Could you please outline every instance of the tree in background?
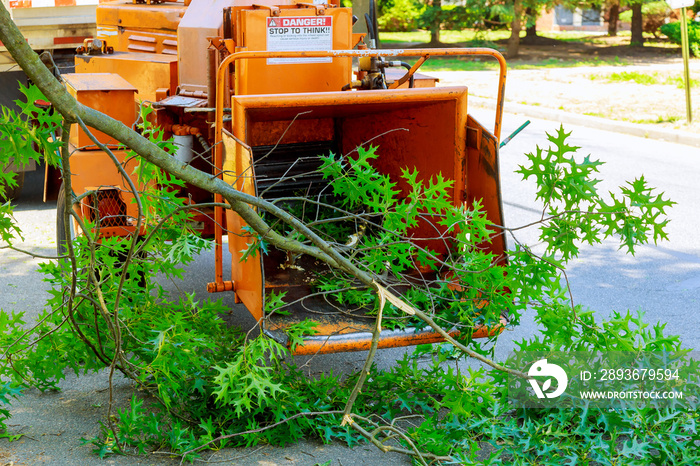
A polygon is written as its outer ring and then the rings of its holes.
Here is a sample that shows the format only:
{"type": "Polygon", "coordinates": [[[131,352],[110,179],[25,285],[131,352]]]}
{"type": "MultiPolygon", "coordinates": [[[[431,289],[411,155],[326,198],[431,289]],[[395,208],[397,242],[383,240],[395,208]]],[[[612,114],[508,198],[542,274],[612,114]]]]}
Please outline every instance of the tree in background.
{"type": "Polygon", "coordinates": [[[631,22],[631,41],[630,45],[635,46],[639,46],[643,45],[644,41],[643,32],[643,25],[642,0],[631,4],[632,15],[631,22]]]}
{"type": "Polygon", "coordinates": [[[536,22],[539,14],[537,9],[529,6],[526,9],[525,13],[527,20],[526,34],[525,39],[528,40],[533,40],[537,37],[537,33],[536,22]]]}
{"type": "Polygon", "coordinates": [[[620,0],[610,0],[607,2],[608,18],[608,36],[613,37],[617,36],[617,32],[619,20],[620,10],[620,0]]]}
{"type": "Polygon", "coordinates": [[[520,38],[520,34],[522,22],[522,17],[525,10],[523,3],[523,0],[512,0],[513,16],[511,24],[511,35],[508,41],[507,52],[508,58],[514,58],[519,54],[520,38]]]}
{"type": "Polygon", "coordinates": [[[440,31],[443,21],[445,18],[445,13],[442,7],[442,0],[428,0],[421,16],[419,19],[419,23],[430,31],[430,46],[440,45],[440,31]]]}
{"type": "Polygon", "coordinates": [[[518,57],[522,29],[526,30],[525,38],[526,42],[533,42],[537,36],[536,21],[541,12],[561,5],[572,10],[578,8],[585,9],[593,7],[607,10],[608,35],[612,37],[617,36],[619,21],[631,22],[631,45],[635,46],[642,45],[644,41],[643,32],[655,32],[671,11],[664,1],[632,0],[499,0],[495,1],[477,0],[466,0],[464,5],[444,4],[443,0],[391,0],[379,3],[379,25],[385,31],[410,31],[416,28],[421,28],[430,31],[430,46],[441,46],[440,29],[491,29],[495,27],[510,27],[511,32],[507,47],[508,58],[518,57]],[[621,12],[624,8],[629,11],[621,12]]]}
{"type": "Polygon", "coordinates": [[[439,47],[444,45],[440,40],[440,29],[478,29],[485,28],[488,20],[493,17],[492,7],[482,0],[468,0],[467,5],[443,5],[442,0],[392,0],[378,3],[378,23],[381,30],[388,31],[409,31],[419,28],[430,31],[430,45],[439,47]]]}
{"type": "Polygon", "coordinates": [[[388,31],[397,32],[395,31],[405,32],[412,31],[418,27],[418,19],[422,16],[424,6],[419,2],[415,0],[390,0],[388,1],[382,1],[377,3],[378,19],[379,28],[384,31],[388,31]]]}
{"type": "Polygon", "coordinates": [[[520,33],[524,27],[526,31],[525,39],[525,43],[533,43],[537,35],[536,23],[541,11],[552,9],[556,4],[561,2],[561,0],[513,0],[510,20],[511,34],[508,43],[507,53],[509,58],[513,58],[519,54],[519,46],[522,41],[520,37],[520,33]]]}

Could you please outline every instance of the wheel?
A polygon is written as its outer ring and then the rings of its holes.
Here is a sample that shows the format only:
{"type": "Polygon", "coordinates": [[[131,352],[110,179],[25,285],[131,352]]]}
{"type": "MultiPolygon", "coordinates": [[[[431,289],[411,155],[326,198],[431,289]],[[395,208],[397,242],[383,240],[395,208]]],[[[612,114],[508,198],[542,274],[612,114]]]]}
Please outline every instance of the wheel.
{"type": "MultiPolygon", "coordinates": [[[[62,182],[58,192],[57,200],[56,235],[57,255],[62,256],[68,254],[67,242],[75,239],[76,236],[74,222],[71,220],[69,224],[70,226],[69,230],[70,238],[66,237],[64,217],[64,212],[66,205],[66,198],[63,184],[62,182]]],[[[142,288],[146,288],[146,271],[142,269],[137,272],[139,279],[139,286],[142,288]]],[[[123,262],[124,258],[117,255],[118,259],[123,262]]],[[[142,253],[139,257],[144,257],[146,253],[142,253]]]]}
{"type": "Polygon", "coordinates": [[[62,182],[58,192],[57,203],[56,230],[56,235],[57,255],[61,256],[66,254],[68,252],[67,243],[70,239],[72,241],[75,237],[74,225],[72,221],[69,222],[70,228],[69,232],[70,238],[66,237],[64,217],[64,213],[66,206],[66,200],[63,183],[62,182]]]}

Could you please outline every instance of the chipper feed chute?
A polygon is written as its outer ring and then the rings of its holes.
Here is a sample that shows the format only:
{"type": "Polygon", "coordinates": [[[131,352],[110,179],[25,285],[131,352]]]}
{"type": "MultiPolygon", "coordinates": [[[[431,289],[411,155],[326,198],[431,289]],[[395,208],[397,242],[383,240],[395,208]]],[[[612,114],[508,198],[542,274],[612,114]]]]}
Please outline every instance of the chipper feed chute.
{"type": "MultiPolygon", "coordinates": [[[[136,107],[150,105],[148,120],[166,139],[172,136],[180,147],[172,155],[192,167],[224,179],[239,190],[271,201],[299,195],[322,197],[329,181],[317,173],[321,155],[351,156],[360,144],[378,146],[374,167],[397,182],[404,195],[408,186],[400,182],[401,169],[416,170],[424,181],[438,175],[455,181],[449,196],[456,207],[481,202],[492,224],[503,225],[497,160],[506,69],[502,55],[491,49],[375,50],[376,28],[367,38],[353,32],[353,11],[334,0],[325,5],[278,0],[197,0],[161,3],[120,0],[101,4],[97,10],[98,33],[95,40],[87,40],[76,56],[76,73],[63,79],[81,103],[106,113],[130,127],[137,119],[136,107]],[[500,63],[494,132],[489,132],[467,113],[467,87],[434,87],[436,79],[426,79],[415,72],[428,57],[469,55],[490,56],[500,63]],[[404,57],[420,57],[412,66],[402,61],[404,57]]],[[[243,255],[255,239],[239,215],[210,204],[222,202],[222,197],[188,184],[177,193],[184,204],[199,206],[190,221],[192,228],[216,242],[214,281],[207,285],[208,292],[233,292],[268,334],[283,340],[285,327],[308,318],[319,323],[318,333],[296,348],[297,354],[367,349],[373,320],[362,311],[350,312],[312,293],[312,276],[326,267],[307,256],[291,259],[279,250],[243,255]],[[285,292],[285,301],[294,303],[289,316],[266,315],[265,305],[272,293],[285,292]],[[232,279],[223,279],[224,231],[227,235],[232,264],[232,279]]],[[[131,166],[121,173],[86,135],[78,131],[71,135],[73,192],[83,200],[78,213],[100,224],[99,237],[148,233],[138,230],[130,180],[137,182],[131,166]]],[[[424,221],[409,233],[438,254],[447,251],[450,242],[436,222],[424,221]]],[[[379,347],[414,344],[440,340],[437,334],[410,329],[383,332],[379,347]]],[[[491,240],[482,245],[499,262],[505,262],[505,242],[501,231],[494,231],[491,240]]],[[[47,172],[46,199],[55,198],[61,175],[56,170],[47,172]]],[[[486,327],[468,330],[476,337],[499,331],[497,321],[486,327]]],[[[130,158],[120,150],[116,156],[125,166],[130,158]]],[[[100,144],[111,145],[115,142],[98,133],[100,144]]],[[[67,239],[59,236],[59,248],[67,239]]]]}
{"type": "MultiPolygon", "coordinates": [[[[497,154],[498,140],[467,114],[468,93],[465,87],[437,88],[253,95],[238,95],[231,98],[231,131],[219,127],[221,142],[220,160],[224,179],[241,191],[270,200],[322,193],[326,183],[315,170],[320,164],[319,155],[346,154],[350,157],[357,146],[373,144],[380,155],[373,167],[399,181],[402,168],[416,169],[425,181],[438,174],[455,181],[450,195],[455,205],[469,204],[481,199],[491,222],[503,226],[499,186],[497,154]]],[[[243,258],[244,253],[255,239],[239,215],[228,210],[226,217],[229,250],[232,256],[232,283],[211,283],[210,288],[230,286],[267,333],[284,340],[284,328],[305,318],[318,322],[317,333],[296,349],[297,354],[307,354],[368,349],[372,338],[373,319],[361,312],[349,312],[313,293],[311,285],[317,273],[326,266],[307,256],[298,257],[291,268],[287,254],[273,248],[265,254],[256,253],[243,258]],[[292,303],[289,316],[265,315],[266,295],[285,292],[285,301],[292,303]]],[[[436,332],[407,329],[382,332],[379,348],[441,341],[436,332]]],[[[432,250],[443,253],[449,247],[445,238],[436,238],[436,224],[426,222],[412,231],[415,238],[434,238],[422,241],[432,250]]],[[[494,235],[492,242],[484,247],[503,260],[505,246],[503,235],[494,235]]],[[[483,328],[475,332],[474,337],[482,337],[499,329],[483,328]]],[[[407,186],[399,183],[399,187],[405,194],[407,186]]]]}

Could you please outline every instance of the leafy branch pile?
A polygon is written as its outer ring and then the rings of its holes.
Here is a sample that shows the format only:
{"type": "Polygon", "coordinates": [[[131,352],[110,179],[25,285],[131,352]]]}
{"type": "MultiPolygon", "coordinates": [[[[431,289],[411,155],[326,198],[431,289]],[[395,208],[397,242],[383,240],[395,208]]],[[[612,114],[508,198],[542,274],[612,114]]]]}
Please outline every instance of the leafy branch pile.
{"type": "MultiPolygon", "coordinates": [[[[323,246],[329,266],[316,276],[315,291],[331,295],[337,304],[372,309],[378,327],[411,325],[463,330],[450,347],[420,347],[384,373],[374,368],[371,351],[363,371],[345,376],[330,374],[311,379],[297,367],[287,348],[266,336],[252,337],[224,324],[222,303],[196,300],[193,295],[171,296],[153,279],[155,273],[178,278],[184,265],[210,245],[187,226],[194,209],[174,194],[183,181],[143,158],[138,169],[142,188],[135,190],[147,236],[98,240],[99,224],[82,219],[79,233],[60,259],[40,266],[52,286],[51,296],[36,323],[26,322],[21,314],[0,312],[0,377],[0,429],[5,432],[9,400],[26,388],[55,389],[70,369],[78,375],[104,370],[126,374],[143,392],[122,410],[112,404],[101,434],[90,440],[99,455],[162,450],[192,461],[208,449],[264,443],[283,445],[309,437],[352,444],[368,440],[383,449],[409,453],[418,463],[510,464],[693,464],[698,458],[697,399],[673,408],[631,404],[618,410],[602,409],[574,399],[574,407],[530,410],[515,407],[508,399],[508,372],[495,368],[461,369],[448,358],[475,356],[497,368],[486,349],[470,339],[474,325],[498,323],[505,308],[513,326],[524,312],[535,312],[543,333],[518,345],[522,351],[663,351],[683,354],[678,338],[665,336],[661,325],[650,329],[638,316],[618,315],[598,323],[591,312],[571,304],[563,267],[577,255],[580,242],[592,244],[614,235],[630,253],[638,243],[665,238],[665,211],[671,204],[639,178],[604,199],[592,178],[601,162],[575,156],[578,148],[567,145],[568,134],[562,128],[549,138],[550,147],[536,150],[519,173],[538,182],[537,197],[544,205],[539,227],[543,253],[517,242],[517,229],[490,224],[479,204],[454,208],[447,193],[454,182],[438,176],[425,181],[409,166],[401,174],[409,194],[400,197],[396,182],[373,169],[372,162],[382,148],[360,149],[350,157],[324,156],[321,169],[333,195],[276,202],[254,201],[265,214],[251,231],[258,252],[293,243],[296,255],[323,246]],[[506,262],[483,247],[496,234],[507,234],[516,243],[506,262]],[[412,229],[421,224],[433,224],[443,252],[411,236],[412,229]],[[410,322],[405,319],[406,308],[416,311],[410,322]],[[388,292],[399,301],[384,303],[388,292]]],[[[58,113],[48,114],[28,103],[21,110],[41,123],[30,127],[20,116],[6,110],[0,121],[0,155],[45,160],[67,173],[71,170],[67,143],[54,136],[68,133],[69,126],[58,113]]],[[[3,247],[12,248],[21,233],[12,218],[12,206],[5,202],[0,211],[3,247]]],[[[158,130],[145,124],[141,132],[160,149],[169,147],[158,130]]],[[[698,389],[697,361],[683,367],[687,387],[698,389]]],[[[296,345],[310,325],[289,329],[296,345]]],[[[63,217],[67,225],[74,215],[69,202],[63,217]]],[[[287,304],[279,295],[267,311],[287,304]]],[[[65,198],[78,202],[67,185],[65,198]]],[[[39,94],[30,88],[29,103],[39,94]]]]}

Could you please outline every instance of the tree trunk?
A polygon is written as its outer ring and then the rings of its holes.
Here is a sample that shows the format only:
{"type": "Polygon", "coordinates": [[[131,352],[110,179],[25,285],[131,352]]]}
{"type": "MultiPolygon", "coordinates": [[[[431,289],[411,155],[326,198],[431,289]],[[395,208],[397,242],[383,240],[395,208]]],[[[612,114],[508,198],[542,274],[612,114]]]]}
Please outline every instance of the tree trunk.
{"type": "Polygon", "coordinates": [[[521,23],[521,19],[523,11],[523,6],[520,0],[514,0],[514,17],[511,26],[511,35],[508,42],[507,53],[509,59],[516,57],[519,53],[521,23]]]}
{"type": "Polygon", "coordinates": [[[620,0],[615,0],[609,5],[608,20],[608,36],[613,37],[617,36],[617,32],[619,19],[620,7],[620,0]]]}
{"type": "Polygon", "coordinates": [[[643,31],[642,4],[641,1],[640,3],[631,4],[632,8],[631,35],[631,46],[640,46],[644,44],[643,31]]]}
{"type": "Polygon", "coordinates": [[[440,38],[441,16],[440,11],[441,13],[442,0],[432,0],[430,3],[430,7],[432,8],[435,15],[433,20],[430,25],[430,44],[440,44],[440,38]]]}
{"type": "Polygon", "coordinates": [[[527,19],[526,36],[527,39],[533,39],[537,37],[537,31],[536,24],[537,16],[536,9],[530,7],[526,7],[525,14],[527,19]]]}
{"type": "Polygon", "coordinates": [[[431,26],[430,33],[430,44],[439,44],[440,42],[440,31],[439,27],[435,27],[431,26]]]}

